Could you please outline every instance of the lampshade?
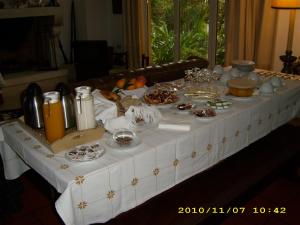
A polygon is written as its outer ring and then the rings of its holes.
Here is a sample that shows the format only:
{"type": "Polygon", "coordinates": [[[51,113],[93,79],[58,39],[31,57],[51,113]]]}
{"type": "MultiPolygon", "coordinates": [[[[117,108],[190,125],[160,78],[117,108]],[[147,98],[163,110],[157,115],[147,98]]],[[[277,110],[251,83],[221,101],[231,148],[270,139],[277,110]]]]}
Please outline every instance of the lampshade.
{"type": "Polygon", "coordinates": [[[272,0],[272,4],[271,6],[272,8],[283,9],[300,9],[300,0],[272,0]]]}

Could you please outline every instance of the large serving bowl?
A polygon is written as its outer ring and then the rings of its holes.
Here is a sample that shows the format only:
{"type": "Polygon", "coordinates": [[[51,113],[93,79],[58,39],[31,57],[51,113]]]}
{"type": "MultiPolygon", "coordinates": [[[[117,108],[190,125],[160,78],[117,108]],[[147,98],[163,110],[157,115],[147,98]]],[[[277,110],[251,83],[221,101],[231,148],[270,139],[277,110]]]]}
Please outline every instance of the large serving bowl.
{"type": "Polygon", "coordinates": [[[239,97],[251,97],[255,89],[257,83],[255,81],[247,79],[241,78],[237,79],[233,79],[228,81],[229,94],[239,97]]]}
{"type": "Polygon", "coordinates": [[[232,63],[232,67],[237,69],[243,72],[250,72],[254,70],[255,68],[255,62],[248,60],[234,60],[232,63]]]}

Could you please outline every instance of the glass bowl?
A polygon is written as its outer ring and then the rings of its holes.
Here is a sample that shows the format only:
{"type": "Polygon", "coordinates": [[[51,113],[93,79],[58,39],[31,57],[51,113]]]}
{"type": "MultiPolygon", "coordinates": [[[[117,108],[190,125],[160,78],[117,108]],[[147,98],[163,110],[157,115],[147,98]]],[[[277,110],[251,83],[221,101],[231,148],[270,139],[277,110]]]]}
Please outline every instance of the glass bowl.
{"type": "Polygon", "coordinates": [[[136,138],[136,134],[132,131],[127,129],[121,129],[114,132],[112,137],[115,143],[116,143],[120,146],[126,146],[131,145],[135,138],[136,138]]]}

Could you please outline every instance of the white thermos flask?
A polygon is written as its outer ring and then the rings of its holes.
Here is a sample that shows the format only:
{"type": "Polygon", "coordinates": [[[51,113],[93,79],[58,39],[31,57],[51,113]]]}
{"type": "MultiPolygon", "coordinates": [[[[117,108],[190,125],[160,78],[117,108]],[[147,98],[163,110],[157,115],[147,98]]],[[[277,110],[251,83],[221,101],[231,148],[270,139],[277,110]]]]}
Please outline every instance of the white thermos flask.
{"type": "Polygon", "coordinates": [[[77,130],[82,130],[95,128],[96,126],[95,114],[94,109],[94,101],[93,97],[91,93],[91,87],[87,86],[81,86],[76,88],[75,89],[76,95],[75,102],[76,122],[77,126],[77,130]]]}

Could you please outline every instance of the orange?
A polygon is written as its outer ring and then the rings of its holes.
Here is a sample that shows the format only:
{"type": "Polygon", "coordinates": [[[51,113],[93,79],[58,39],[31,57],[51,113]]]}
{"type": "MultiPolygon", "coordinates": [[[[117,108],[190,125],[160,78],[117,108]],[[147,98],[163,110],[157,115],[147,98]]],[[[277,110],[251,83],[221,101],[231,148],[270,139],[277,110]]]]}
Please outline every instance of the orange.
{"type": "Polygon", "coordinates": [[[141,80],[137,80],[135,83],[135,87],[138,88],[144,87],[145,83],[145,82],[141,80]]]}
{"type": "Polygon", "coordinates": [[[127,90],[132,90],[136,89],[136,88],[134,84],[133,85],[129,85],[127,88],[127,90]]]}
{"type": "Polygon", "coordinates": [[[139,81],[143,81],[144,83],[145,84],[146,84],[146,80],[145,76],[141,75],[140,75],[136,77],[136,80],[139,81]]]}
{"type": "Polygon", "coordinates": [[[126,79],[124,78],[120,79],[116,82],[116,87],[120,88],[120,89],[124,88],[124,87],[126,83],[126,79]]]}
{"type": "Polygon", "coordinates": [[[135,84],[136,80],[137,79],[134,78],[130,79],[129,84],[135,84]]]}

